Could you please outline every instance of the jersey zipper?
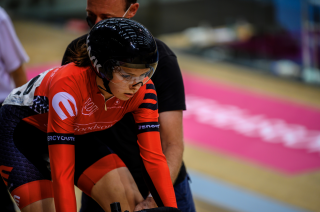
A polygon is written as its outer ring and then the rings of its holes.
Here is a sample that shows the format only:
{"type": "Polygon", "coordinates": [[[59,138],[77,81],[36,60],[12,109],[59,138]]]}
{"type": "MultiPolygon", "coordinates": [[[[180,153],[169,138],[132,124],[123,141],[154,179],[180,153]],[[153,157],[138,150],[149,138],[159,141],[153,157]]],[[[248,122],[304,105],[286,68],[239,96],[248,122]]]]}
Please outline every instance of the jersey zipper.
{"type": "MultiPolygon", "coordinates": [[[[107,109],[106,102],[115,97],[113,96],[108,99],[107,100],[105,99],[105,111],[107,111],[107,109]]],[[[103,97],[104,99],[105,97],[103,96],[105,95],[101,94],[103,97]]]]}

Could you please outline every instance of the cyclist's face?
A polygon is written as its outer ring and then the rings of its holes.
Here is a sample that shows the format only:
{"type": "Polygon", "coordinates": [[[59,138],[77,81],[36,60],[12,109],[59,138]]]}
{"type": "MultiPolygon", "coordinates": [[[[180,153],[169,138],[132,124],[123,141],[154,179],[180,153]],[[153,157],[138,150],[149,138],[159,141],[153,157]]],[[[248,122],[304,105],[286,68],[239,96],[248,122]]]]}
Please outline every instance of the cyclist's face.
{"type": "MultiPolygon", "coordinates": [[[[109,18],[118,17],[123,17],[126,11],[126,0],[87,0],[87,9],[86,7],[87,15],[87,21],[89,26],[91,27],[95,24],[102,20],[109,18]]],[[[131,18],[129,14],[127,13],[125,17],[127,18],[131,18]]]]}
{"type": "Polygon", "coordinates": [[[114,71],[113,74],[113,79],[109,82],[109,86],[111,91],[117,98],[125,101],[129,99],[139,90],[142,85],[142,84],[144,77],[150,70],[149,68],[143,69],[136,69],[124,67],[121,67],[122,71],[114,71]],[[141,81],[136,81],[141,78],[141,81]],[[132,80],[127,80],[130,78],[132,80]]]}

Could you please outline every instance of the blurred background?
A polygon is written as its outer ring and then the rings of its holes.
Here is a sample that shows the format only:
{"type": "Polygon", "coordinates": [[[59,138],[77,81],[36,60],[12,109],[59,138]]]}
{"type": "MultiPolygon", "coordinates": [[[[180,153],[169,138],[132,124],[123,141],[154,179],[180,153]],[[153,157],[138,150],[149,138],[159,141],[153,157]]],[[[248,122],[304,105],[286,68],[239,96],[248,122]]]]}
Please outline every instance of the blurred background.
{"type": "MultiPolygon", "coordinates": [[[[187,105],[187,110],[184,114],[184,124],[185,150],[184,159],[191,177],[191,185],[198,212],[320,212],[320,0],[138,0],[140,7],[134,19],[142,23],[157,37],[163,41],[176,53],[184,79],[187,105]]],[[[60,64],[67,45],[74,39],[88,32],[88,28],[85,19],[86,0],[0,0],[0,6],[4,8],[11,17],[18,36],[30,59],[27,68],[29,78],[47,69],[60,64]]]]}

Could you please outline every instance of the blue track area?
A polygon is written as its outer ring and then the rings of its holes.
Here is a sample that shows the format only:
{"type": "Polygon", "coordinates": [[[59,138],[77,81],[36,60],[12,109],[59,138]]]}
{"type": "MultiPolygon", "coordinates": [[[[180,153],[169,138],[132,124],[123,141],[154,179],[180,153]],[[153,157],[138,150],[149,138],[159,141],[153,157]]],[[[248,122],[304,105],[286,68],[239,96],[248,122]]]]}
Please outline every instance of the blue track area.
{"type": "Polygon", "coordinates": [[[219,205],[219,206],[233,211],[242,212],[311,212],[306,210],[305,210],[281,203],[264,196],[243,189],[226,183],[212,178],[198,172],[189,169],[189,173],[192,181],[191,183],[191,187],[194,197],[214,205],[219,205]]]}

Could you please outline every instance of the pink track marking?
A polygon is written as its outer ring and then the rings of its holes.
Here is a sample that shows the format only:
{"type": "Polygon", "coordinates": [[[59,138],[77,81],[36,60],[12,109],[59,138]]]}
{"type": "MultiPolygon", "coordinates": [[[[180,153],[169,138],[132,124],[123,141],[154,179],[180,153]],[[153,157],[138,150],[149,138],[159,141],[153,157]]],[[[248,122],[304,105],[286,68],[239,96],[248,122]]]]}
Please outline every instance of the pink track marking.
{"type": "MultiPolygon", "coordinates": [[[[215,82],[192,76],[194,75],[183,74],[187,104],[187,110],[184,117],[184,134],[185,138],[194,144],[205,148],[226,153],[238,157],[245,159],[263,166],[290,174],[295,174],[303,172],[315,170],[320,168],[320,110],[295,103],[274,98],[264,95],[251,92],[215,82]],[[231,115],[227,115],[228,121],[224,122],[220,125],[215,122],[220,112],[215,109],[222,111],[231,106],[236,107],[238,111],[243,112],[249,118],[242,120],[246,121],[251,117],[260,115],[263,120],[272,124],[276,120],[281,120],[284,125],[291,129],[290,133],[279,131],[285,138],[279,136],[267,141],[257,134],[249,136],[236,129],[242,125],[235,123],[231,115]],[[304,136],[294,140],[296,142],[295,147],[290,146],[290,136],[297,132],[296,127],[303,128],[304,136]],[[208,107],[214,99],[213,107],[208,107]]],[[[266,135],[271,135],[267,131],[266,135]]]]}

